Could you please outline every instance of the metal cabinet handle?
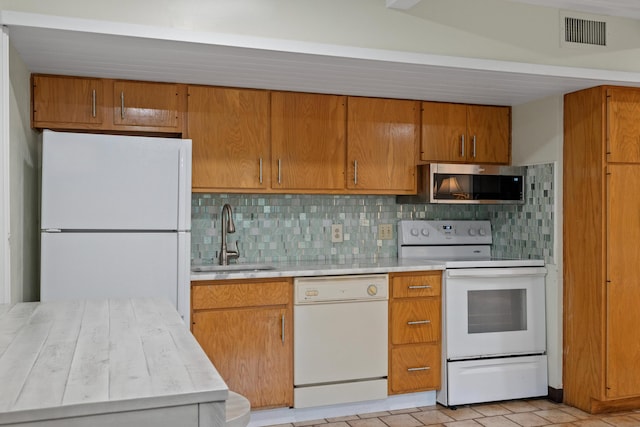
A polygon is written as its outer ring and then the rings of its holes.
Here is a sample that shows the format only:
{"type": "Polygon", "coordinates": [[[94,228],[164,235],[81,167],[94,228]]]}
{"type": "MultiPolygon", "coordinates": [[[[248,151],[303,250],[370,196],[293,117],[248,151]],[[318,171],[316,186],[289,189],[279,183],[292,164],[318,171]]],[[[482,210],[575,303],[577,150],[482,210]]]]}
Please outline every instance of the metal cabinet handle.
{"type": "Polygon", "coordinates": [[[461,135],[461,148],[460,157],[465,157],[465,135],[461,135]]]}
{"type": "Polygon", "coordinates": [[[281,159],[278,159],[278,184],[281,184],[281,159]]]}
{"type": "Polygon", "coordinates": [[[281,332],[282,342],[284,345],[285,341],[285,315],[283,314],[281,318],[281,332]]]}
{"type": "Polygon", "coordinates": [[[423,366],[425,367],[421,367],[409,368],[407,370],[408,372],[423,371],[430,370],[430,367],[428,366],[423,366]]]}
{"type": "Polygon", "coordinates": [[[412,285],[407,287],[409,288],[407,289],[430,289],[433,287],[429,285],[412,285]]]}
{"type": "Polygon", "coordinates": [[[407,324],[410,325],[418,325],[425,324],[429,324],[432,322],[429,320],[421,320],[419,321],[408,321],[407,324]]]}
{"type": "Polygon", "coordinates": [[[124,91],[121,91],[121,97],[120,95],[121,101],[121,119],[125,119],[125,114],[124,91]]]}
{"type": "Polygon", "coordinates": [[[262,184],[263,182],[263,160],[261,157],[259,160],[259,183],[262,184]]]}
{"type": "Polygon", "coordinates": [[[473,138],[472,155],[472,156],[475,160],[476,156],[476,137],[474,134],[473,138]]]}
{"type": "Polygon", "coordinates": [[[95,118],[96,116],[96,91],[94,88],[92,91],[92,117],[95,118]]]}
{"type": "Polygon", "coordinates": [[[354,160],[354,185],[357,185],[358,181],[358,164],[357,160],[354,160]]]}

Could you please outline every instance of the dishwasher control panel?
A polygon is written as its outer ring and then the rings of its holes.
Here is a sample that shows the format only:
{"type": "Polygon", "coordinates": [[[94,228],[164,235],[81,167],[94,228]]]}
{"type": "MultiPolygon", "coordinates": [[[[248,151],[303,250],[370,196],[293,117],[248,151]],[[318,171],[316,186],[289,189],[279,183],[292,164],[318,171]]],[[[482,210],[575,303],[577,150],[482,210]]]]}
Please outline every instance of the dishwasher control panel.
{"type": "Polygon", "coordinates": [[[298,278],[294,279],[294,304],[306,304],[340,302],[364,300],[387,300],[389,292],[388,278],[388,274],[374,274],[368,275],[327,276],[307,277],[298,278]]]}

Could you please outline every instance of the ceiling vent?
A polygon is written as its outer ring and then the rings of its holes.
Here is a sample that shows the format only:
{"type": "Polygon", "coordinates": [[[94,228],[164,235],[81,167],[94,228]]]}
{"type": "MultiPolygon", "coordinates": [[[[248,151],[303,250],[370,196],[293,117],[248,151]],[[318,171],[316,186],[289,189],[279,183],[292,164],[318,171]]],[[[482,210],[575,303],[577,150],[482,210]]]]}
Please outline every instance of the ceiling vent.
{"type": "Polygon", "coordinates": [[[573,14],[561,14],[561,44],[564,46],[607,46],[607,24],[606,20],[587,19],[583,17],[578,17],[573,14]]]}

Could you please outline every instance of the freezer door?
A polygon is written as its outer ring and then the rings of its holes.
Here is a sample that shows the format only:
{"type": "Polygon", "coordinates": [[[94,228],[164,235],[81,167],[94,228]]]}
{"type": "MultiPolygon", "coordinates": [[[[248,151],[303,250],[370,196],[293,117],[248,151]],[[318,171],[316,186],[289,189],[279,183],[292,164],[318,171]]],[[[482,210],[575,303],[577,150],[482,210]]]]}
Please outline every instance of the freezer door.
{"type": "Polygon", "coordinates": [[[150,297],[165,297],[176,307],[178,303],[179,263],[179,233],[41,233],[41,301],[93,298],[150,297]]]}
{"type": "Polygon", "coordinates": [[[71,133],[45,131],[43,139],[42,192],[42,229],[85,230],[190,230],[191,168],[191,141],[178,139],[71,133]]]}

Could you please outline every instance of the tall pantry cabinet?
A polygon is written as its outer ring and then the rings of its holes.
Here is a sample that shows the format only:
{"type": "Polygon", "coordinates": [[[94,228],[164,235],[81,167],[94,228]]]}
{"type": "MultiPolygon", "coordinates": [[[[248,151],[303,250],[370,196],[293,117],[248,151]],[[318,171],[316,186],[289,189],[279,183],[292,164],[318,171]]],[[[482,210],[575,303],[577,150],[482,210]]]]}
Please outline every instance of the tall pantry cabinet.
{"type": "Polygon", "coordinates": [[[640,89],[602,86],[565,95],[564,112],[564,318],[563,386],[565,403],[592,413],[640,407],[640,237],[640,89]]]}

